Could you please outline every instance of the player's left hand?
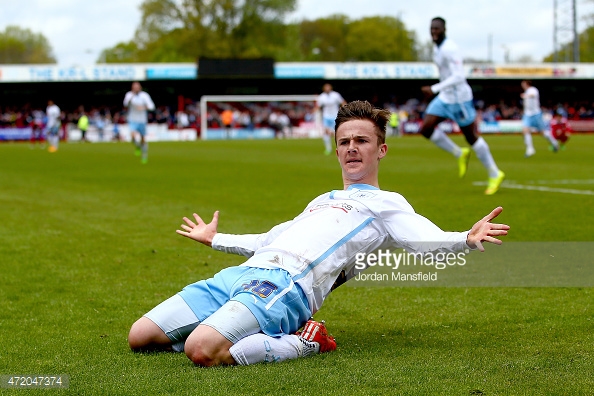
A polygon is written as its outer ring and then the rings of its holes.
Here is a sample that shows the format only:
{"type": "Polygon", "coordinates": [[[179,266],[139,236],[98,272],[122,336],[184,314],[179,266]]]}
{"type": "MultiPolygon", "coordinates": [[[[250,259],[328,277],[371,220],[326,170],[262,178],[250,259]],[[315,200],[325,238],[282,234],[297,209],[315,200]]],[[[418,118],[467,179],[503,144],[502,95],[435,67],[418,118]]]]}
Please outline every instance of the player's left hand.
{"type": "Polygon", "coordinates": [[[497,207],[490,213],[473,226],[468,234],[466,243],[470,248],[474,249],[476,248],[482,252],[485,250],[482,244],[483,241],[499,245],[501,245],[502,241],[494,237],[507,235],[510,226],[505,224],[491,223],[491,221],[501,213],[503,209],[502,207],[497,207]]]}
{"type": "Polygon", "coordinates": [[[189,238],[204,244],[208,246],[212,246],[212,241],[217,232],[219,213],[219,211],[215,211],[212,221],[208,224],[204,222],[198,214],[194,213],[193,215],[195,222],[186,217],[182,217],[185,223],[180,226],[183,230],[175,230],[178,234],[189,238]]]}

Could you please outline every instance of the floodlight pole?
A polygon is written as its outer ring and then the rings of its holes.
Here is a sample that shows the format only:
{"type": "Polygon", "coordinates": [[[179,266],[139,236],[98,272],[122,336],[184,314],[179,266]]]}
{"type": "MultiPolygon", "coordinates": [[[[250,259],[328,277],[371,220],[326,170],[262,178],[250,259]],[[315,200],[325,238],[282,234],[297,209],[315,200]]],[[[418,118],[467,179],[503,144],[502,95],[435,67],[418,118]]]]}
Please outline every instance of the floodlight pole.
{"type": "Polygon", "coordinates": [[[556,63],[558,62],[558,50],[557,31],[558,20],[557,11],[557,0],[553,0],[553,62],[556,63]]]}
{"type": "Polygon", "coordinates": [[[572,37],[572,62],[580,62],[579,45],[579,36],[577,30],[577,9],[576,0],[553,0],[553,62],[559,62],[559,56],[560,46],[565,45],[565,62],[570,61],[569,33],[572,37]],[[564,40],[568,41],[565,43],[560,43],[564,40]]]}
{"type": "Polygon", "coordinates": [[[579,36],[577,30],[577,19],[576,0],[572,0],[572,9],[573,13],[572,17],[573,23],[573,62],[580,62],[579,45],[579,36]]]}

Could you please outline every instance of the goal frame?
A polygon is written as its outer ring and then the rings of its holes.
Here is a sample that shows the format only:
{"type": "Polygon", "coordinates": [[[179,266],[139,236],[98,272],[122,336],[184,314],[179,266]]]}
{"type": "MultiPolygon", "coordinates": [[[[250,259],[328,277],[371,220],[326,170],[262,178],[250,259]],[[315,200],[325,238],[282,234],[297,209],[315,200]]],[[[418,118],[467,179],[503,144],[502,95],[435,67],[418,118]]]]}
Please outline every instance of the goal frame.
{"type": "Polygon", "coordinates": [[[201,140],[207,140],[207,132],[208,128],[207,121],[207,102],[221,102],[223,103],[236,102],[307,102],[316,103],[318,95],[203,95],[200,100],[201,131],[200,136],[201,140]]]}

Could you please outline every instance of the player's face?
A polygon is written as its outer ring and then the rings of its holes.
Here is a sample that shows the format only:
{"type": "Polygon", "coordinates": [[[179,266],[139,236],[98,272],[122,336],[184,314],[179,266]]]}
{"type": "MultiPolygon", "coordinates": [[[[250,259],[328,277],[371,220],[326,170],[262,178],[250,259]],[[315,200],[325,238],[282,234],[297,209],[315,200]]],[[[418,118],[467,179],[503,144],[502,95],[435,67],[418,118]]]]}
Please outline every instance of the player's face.
{"type": "Polygon", "coordinates": [[[430,28],[430,33],[432,38],[432,42],[439,43],[444,40],[443,39],[445,36],[445,27],[441,21],[437,20],[433,20],[431,23],[430,28]]]}
{"type": "Polygon", "coordinates": [[[369,184],[376,183],[379,165],[379,160],[385,156],[387,151],[387,144],[382,144],[378,145],[378,138],[375,125],[370,120],[352,120],[341,124],[336,132],[337,147],[336,152],[338,159],[342,169],[343,178],[353,183],[365,183],[369,184]]]}

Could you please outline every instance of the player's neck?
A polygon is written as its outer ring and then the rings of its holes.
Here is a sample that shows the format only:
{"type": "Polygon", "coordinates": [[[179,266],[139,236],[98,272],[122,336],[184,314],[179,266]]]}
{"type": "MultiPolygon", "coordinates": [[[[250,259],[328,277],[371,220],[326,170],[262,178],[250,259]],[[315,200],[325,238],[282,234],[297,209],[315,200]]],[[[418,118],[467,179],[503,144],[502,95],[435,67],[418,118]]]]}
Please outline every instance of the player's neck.
{"type": "Polygon", "coordinates": [[[344,191],[345,190],[347,190],[350,186],[355,185],[367,185],[375,187],[379,189],[380,189],[378,180],[376,179],[374,180],[360,180],[356,181],[348,180],[343,180],[344,191]]]}
{"type": "Polygon", "coordinates": [[[445,41],[446,37],[445,35],[441,37],[436,41],[435,42],[436,46],[439,47],[440,47],[443,42],[445,41]]]}

